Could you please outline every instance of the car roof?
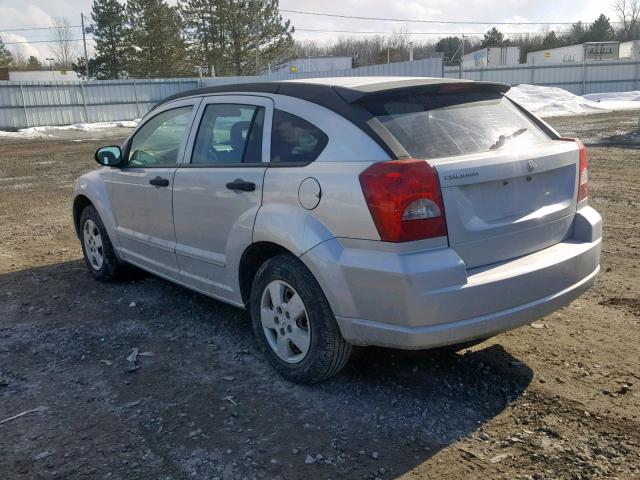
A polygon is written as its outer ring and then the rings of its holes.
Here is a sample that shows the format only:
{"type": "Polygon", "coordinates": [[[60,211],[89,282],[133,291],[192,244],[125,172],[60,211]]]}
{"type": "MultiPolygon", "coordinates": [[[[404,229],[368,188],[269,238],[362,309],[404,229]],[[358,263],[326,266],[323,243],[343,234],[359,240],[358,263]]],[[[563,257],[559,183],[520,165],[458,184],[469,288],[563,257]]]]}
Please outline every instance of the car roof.
{"type": "Polygon", "coordinates": [[[158,106],[173,100],[195,96],[202,96],[219,93],[265,93],[286,95],[303,99],[326,107],[334,111],[337,103],[354,103],[368,97],[375,95],[394,93],[403,90],[409,90],[418,89],[426,93],[444,85],[459,84],[468,84],[469,88],[505,92],[511,87],[506,84],[494,82],[480,82],[463,79],[455,79],[431,77],[324,77],[260,82],[238,83],[210,86],[182,92],[171,96],[158,103],[158,106]]]}
{"type": "Polygon", "coordinates": [[[409,93],[437,93],[443,91],[488,91],[504,93],[511,87],[507,84],[492,82],[484,82],[456,79],[425,77],[325,77],[262,82],[227,84],[200,88],[183,92],[170,96],[154,106],[152,110],[171,101],[192,97],[212,95],[222,93],[252,94],[259,93],[285,95],[308,101],[326,108],[344,117],[356,125],[375,141],[393,158],[407,158],[409,154],[360,102],[373,97],[409,93]]]}

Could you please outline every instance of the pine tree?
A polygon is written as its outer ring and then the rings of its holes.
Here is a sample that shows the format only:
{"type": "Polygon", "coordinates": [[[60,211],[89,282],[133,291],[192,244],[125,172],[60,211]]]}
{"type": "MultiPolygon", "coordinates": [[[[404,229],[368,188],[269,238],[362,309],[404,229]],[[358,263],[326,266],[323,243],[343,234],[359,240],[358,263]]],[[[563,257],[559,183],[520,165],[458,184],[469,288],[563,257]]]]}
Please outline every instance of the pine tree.
{"type": "Polygon", "coordinates": [[[451,62],[455,60],[458,60],[461,55],[461,44],[462,40],[458,37],[446,37],[439,40],[436,45],[436,52],[443,52],[445,62],[451,62]],[[457,57],[454,59],[454,55],[457,57]]]}
{"type": "Polygon", "coordinates": [[[555,32],[556,31],[550,30],[544,37],[542,41],[541,47],[544,49],[551,49],[556,48],[562,46],[562,41],[558,37],[555,32]]]}
{"type": "Polygon", "coordinates": [[[127,24],[125,14],[125,7],[117,0],[94,0],[92,8],[92,18],[95,23],[94,38],[96,42],[96,55],[95,62],[91,62],[91,75],[98,79],[116,79],[126,77],[127,58],[130,50],[127,45],[127,24]]]}
{"type": "Polygon", "coordinates": [[[181,0],[179,4],[186,28],[192,57],[200,65],[209,65],[215,67],[216,75],[252,75],[266,70],[270,63],[274,68],[283,63],[291,57],[293,46],[292,34],[294,30],[289,21],[284,22],[279,13],[279,0],[181,0]]]}
{"type": "Polygon", "coordinates": [[[202,67],[206,65],[209,77],[215,72],[219,74],[223,72],[225,40],[220,19],[221,15],[221,5],[219,0],[182,0],[179,4],[180,13],[182,17],[185,30],[185,34],[188,44],[189,60],[192,65],[202,67]]]}
{"type": "Polygon", "coordinates": [[[615,40],[615,34],[614,30],[611,25],[609,19],[602,13],[589,27],[586,33],[585,37],[585,41],[594,42],[598,42],[611,40],[615,40]]]}
{"type": "Polygon", "coordinates": [[[566,37],[567,45],[573,45],[583,43],[586,35],[586,29],[584,24],[580,21],[573,24],[570,29],[566,37]]]}
{"type": "Polygon", "coordinates": [[[27,60],[27,69],[30,70],[38,70],[42,68],[42,65],[40,61],[34,56],[30,56],[27,60]]]}
{"type": "Polygon", "coordinates": [[[492,29],[486,32],[482,41],[482,47],[496,47],[503,46],[504,42],[504,35],[494,26],[492,29]]]}
{"type": "Polygon", "coordinates": [[[12,63],[13,57],[11,53],[6,47],[3,42],[1,38],[0,39],[0,66],[7,66],[12,63]]]}
{"type": "Polygon", "coordinates": [[[176,7],[169,6],[165,0],[128,0],[127,5],[127,12],[130,28],[127,37],[132,49],[128,69],[130,76],[140,78],[156,78],[182,76],[187,73],[186,50],[184,41],[181,35],[182,23],[176,7]]]}

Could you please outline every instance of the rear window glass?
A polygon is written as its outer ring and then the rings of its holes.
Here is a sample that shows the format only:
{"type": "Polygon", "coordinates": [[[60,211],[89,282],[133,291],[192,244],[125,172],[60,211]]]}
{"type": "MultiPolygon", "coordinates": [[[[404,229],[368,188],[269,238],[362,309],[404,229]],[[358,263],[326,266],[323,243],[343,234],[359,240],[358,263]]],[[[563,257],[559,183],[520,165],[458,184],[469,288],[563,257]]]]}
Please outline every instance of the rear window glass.
{"type": "Polygon", "coordinates": [[[328,142],[328,136],[318,128],[305,120],[295,115],[276,109],[273,116],[273,121],[271,143],[271,162],[278,163],[307,162],[312,162],[321,154],[328,142]]]}
{"type": "Polygon", "coordinates": [[[438,158],[463,155],[502,149],[519,148],[548,141],[548,137],[513,104],[499,93],[491,92],[465,92],[461,93],[397,95],[370,100],[365,106],[391,133],[410,155],[416,158],[438,158]]]}

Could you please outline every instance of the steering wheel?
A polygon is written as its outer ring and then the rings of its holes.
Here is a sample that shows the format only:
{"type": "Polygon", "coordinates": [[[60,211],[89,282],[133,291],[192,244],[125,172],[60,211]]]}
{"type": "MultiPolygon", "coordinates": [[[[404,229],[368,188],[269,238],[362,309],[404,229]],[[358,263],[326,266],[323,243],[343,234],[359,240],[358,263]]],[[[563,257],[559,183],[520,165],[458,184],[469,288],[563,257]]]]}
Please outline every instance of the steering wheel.
{"type": "Polygon", "coordinates": [[[160,163],[158,157],[151,153],[147,152],[143,150],[136,150],[130,157],[129,164],[134,167],[143,167],[149,165],[156,165],[160,163]]]}

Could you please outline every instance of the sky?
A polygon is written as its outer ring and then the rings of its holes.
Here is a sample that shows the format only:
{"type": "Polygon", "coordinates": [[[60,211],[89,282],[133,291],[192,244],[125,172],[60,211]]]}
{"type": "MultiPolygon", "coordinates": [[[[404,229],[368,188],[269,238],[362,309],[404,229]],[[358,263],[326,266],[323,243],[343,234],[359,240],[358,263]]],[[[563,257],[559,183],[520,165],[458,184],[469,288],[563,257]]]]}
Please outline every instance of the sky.
{"type": "MultiPolygon", "coordinates": [[[[601,13],[605,13],[613,21],[617,20],[612,0],[415,0],[295,0],[280,0],[280,8],[284,9],[358,16],[449,21],[490,22],[485,24],[469,25],[427,24],[372,20],[361,20],[305,15],[297,13],[282,12],[283,17],[290,19],[296,29],[295,38],[300,40],[309,39],[330,43],[338,37],[348,34],[312,32],[304,30],[342,30],[386,32],[409,31],[412,41],[437,40],[438,35],[424,35],[417,32],[483,32],[492,27],[491,22],[571,22],[578,21],[591,22],[601,13]]],[[[6,46],[14,53],[21,53],[26,57],[33,55],[42,60],[53,55],[46,43],[37,43],[51,38],[51,32],[46,30],[8,31],[14,29],[51,26],[53,19],[57,17],[67,17],[72,25],[80,25],[80,12],[90,16],[92,0],[0,0],[0,35],[5,43],[22,42],[6,46]]],[[[504,32],[538,32],[547,27],[540,25],[497,26],[504,32]]],[[[74,28],[77,38],[81,38],[81,28],[74,28]]],[[[77,42],[79,57],[81,53],[81,42],[77,42]]],[[[89,40],[89,55],[93,49],[89,40]]]]}

